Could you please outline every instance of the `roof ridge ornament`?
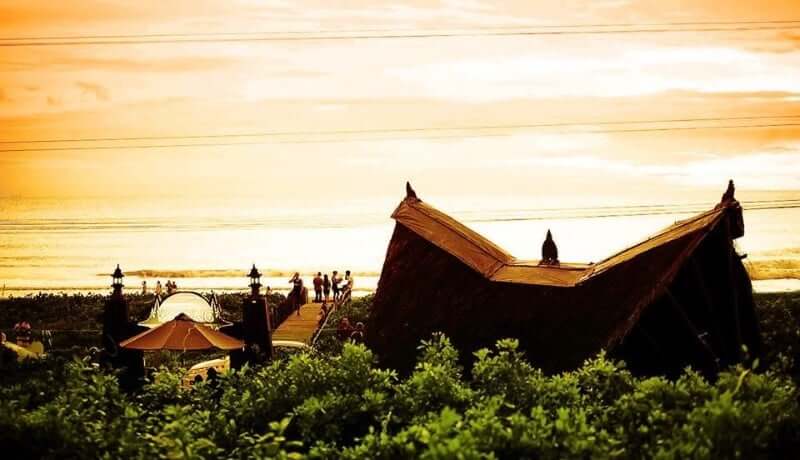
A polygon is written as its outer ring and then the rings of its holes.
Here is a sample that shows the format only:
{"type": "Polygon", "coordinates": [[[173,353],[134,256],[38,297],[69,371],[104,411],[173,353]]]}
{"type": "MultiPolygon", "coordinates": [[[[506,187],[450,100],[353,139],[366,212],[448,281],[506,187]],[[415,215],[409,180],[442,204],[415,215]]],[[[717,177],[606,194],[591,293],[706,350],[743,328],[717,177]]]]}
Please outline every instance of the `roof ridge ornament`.
{"type": "Polygon", "coordinates": [[[735,192],[735,188],[734,181],[730,179],[726,190],[722,196],[721,203],[727,203],[732,201],[736,201],[734,196],[735,192]]]}
{"type": "Polygon", "coordinates": [[[560,265],[558,258],[558,249],[556,244],[553,239],[552,234],[550,229],[548,229],[545,240],[542,245],[542,256],[539,265],[560,265]]]}
{"type": "Polygon", "coordinates": [[[409,181],[407,181],[406,184],[406,199],[410,199],[417,200],[421,201],[418,197],[415,191],[412,187],[409,181]]]}

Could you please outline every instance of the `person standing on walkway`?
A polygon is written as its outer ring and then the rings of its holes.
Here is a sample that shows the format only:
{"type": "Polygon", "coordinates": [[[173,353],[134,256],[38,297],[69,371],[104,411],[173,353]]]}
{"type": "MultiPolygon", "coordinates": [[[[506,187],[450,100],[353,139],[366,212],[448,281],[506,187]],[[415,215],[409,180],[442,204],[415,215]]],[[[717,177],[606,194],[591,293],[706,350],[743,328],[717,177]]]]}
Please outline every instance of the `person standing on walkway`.
{"type": "Polygon", "coordinates": [[[321,272],[318,272],[316,276],[313,279],[313,285],[315,294],[314,303],[318,303],[322,302],[322,289],[323,281],[321,272]]]}
{"type": "Polygon", "coordinates": [[[158,280],[155,287],[155,293],[157,297],[161,297],[163,292],[162,284],[161,284],[160,280],[158,280]]]}
{"type": "Polygon", "coordinates": [[[323,278],[324,305],[325,304],[327,304],[330,300],[331,281],[330,280],[327,273],[326,273],[323,278]]]}
{"type": "Polygon", "coordinates": [[[338,276],[338,271],[333,271],[332,276],[332,288],[334,296],[334,302],[338,301],[339,297],[339,284],[341,280],[338,276]]]}
{"type": "Polygon", "coordinates": [[[303,287],[303,282],[298,272],[295,272],[294,276],[288,281],[293,284],[293,288],[290,294],[290,298],[292,299],[293,305],[297,312],[297,315],[300,315],[301,299],[303,287]]]}
{"type": "Polygon", "coordinates": [[[354,278],[349,270],[347,270],[345,276],[345,284],[342,290],[342,296],[341,296],[344,300],[346,302],[350,300],[352,296],[352,290],[354,286],[354,278]]]}
{"type": "Polygon", "coordinates": [[[147,284],[146,280],[143,280],[142,283],[142,290],[141,294],[144,295],[148,294],[147,293],[147,284]]]}

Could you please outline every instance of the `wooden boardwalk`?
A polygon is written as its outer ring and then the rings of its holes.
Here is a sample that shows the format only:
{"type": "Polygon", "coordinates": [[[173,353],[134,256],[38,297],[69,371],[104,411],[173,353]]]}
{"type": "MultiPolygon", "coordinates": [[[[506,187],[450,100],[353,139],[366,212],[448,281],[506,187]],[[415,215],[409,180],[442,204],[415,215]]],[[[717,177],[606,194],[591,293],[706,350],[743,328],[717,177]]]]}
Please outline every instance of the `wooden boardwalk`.
{"type": "Polygon", "coordinates": [[[318,316],[321,310],[321,303],[310,303],[303,305],[300,309],[300,315],[297,315],[295,311],[272,332],[272,340],[285,340],[302,342],[310,345],[313,337],[318,327],[318,316]]]}

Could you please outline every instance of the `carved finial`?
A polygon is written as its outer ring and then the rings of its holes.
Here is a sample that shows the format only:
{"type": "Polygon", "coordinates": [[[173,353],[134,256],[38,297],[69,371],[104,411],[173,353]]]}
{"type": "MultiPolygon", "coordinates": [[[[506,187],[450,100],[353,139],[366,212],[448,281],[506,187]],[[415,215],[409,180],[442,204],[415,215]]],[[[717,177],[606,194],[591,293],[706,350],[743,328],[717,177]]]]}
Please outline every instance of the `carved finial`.
{"type": "Polygon", "coordinates": [[[406,186],[406,198],[409,198],[418,199],[416,192],[415,192],[410,183],[410,182],[407,181],[406,186]]]}
{"type": "Polygon", "coordinates": [[[725,192],[722,197],[721,202],[723,203],[735,200],[734,196],[735,192],[735,188],[733,180],[729,180],[727,188],[725,192]]]}
{"type": "Polygon", "coordinates": [[[548,229],[545,240],[542,245],[542,257],[540,263],[542,265],[559,265],[558,256],[558,251],[557,246],[553,240],[551,231],[548,229]]]}

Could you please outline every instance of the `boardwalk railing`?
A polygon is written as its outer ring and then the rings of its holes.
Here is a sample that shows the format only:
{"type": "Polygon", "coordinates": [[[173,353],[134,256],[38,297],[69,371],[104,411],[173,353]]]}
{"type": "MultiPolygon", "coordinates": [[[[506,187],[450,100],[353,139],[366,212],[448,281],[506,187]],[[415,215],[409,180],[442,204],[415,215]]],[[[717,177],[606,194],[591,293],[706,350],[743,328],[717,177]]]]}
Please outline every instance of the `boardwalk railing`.
{"type": "Polygon", "coordinates": [[[311,347],[315,346],[318,339],[321,334],[326,328],[329,319],[332,313],[337,310],[342,306],[350,301],[350,292],[348,289],[345,296],[344,292],[338,301],[334,301],[333,306],[330,310],[328,310],[322,323],[320,324],[311,341],[311,347]]]}

